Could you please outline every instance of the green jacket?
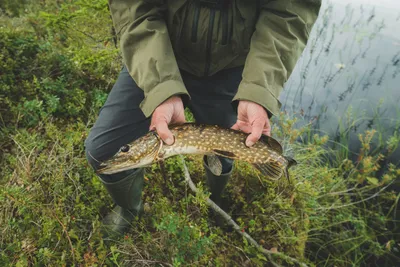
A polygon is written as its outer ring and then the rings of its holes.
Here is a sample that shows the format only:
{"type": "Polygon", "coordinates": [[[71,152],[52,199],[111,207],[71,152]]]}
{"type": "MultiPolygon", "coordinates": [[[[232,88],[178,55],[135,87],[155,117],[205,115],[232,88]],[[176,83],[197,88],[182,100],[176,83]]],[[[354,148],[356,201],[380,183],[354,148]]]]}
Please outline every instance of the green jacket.
{"type": "Polygon", "coordinates": [[[206,76],[211,75],[223,69],[244,65],[243,77],[237,93],[233,100],[248,100],[260,104],[272,114],[277,114],[281,105],[278,99],[284,85],[291,73],[307,42],[311,29],[317,18],[322,0],[231,0],[228,8],[212,9],[199,5],[196,0],[109,0],[111,14],[116,31],[119,36],[123,60],[130,74],[140,88],[144,89],[145,97],[140,106],[146,117],[150,116],[156,107],[172,95],[189,95],[182,80],[179,68],[198,76],[206,76]]]}

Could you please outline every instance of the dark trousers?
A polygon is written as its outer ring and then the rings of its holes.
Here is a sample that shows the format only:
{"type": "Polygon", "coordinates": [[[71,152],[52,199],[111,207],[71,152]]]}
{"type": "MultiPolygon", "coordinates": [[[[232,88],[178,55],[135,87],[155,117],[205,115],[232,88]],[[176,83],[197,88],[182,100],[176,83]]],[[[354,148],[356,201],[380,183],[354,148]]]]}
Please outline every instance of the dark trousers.
{"type": "MultiPolygon", "coordinates": [[[[86,151],[86,155],[89,162],[95,170],[99,167],[99,163],[110,158],[118,151],[120,147],[148,133],[151,118],[146,118],[139,107],[144,98],[143,91],[140,89],[124,67],[120,73],[118,78],[114,86],[109,94],[105,104],[100,110],[98,117],[85,142],[86,151]]],[[[231,103],[232,100],[237,91],[240,82],[242,78],[243,66],[222,71],[210,77],[198,77],[183,71],[181,72],[184,83],[191,97],[190,101],[185,101],[184,105],[190,109],[198,123],[213,124],[229,128],[236,122],[237,114],[231,103]]],[[[122,179],[135,170],[130,170],[110,175],[99,175],[106,182],[115,182],[122,179]]],[[[221,158],[223,166],[223,172],[229,171],[232,167],[232,161],[225,158],[221,158]]]]}

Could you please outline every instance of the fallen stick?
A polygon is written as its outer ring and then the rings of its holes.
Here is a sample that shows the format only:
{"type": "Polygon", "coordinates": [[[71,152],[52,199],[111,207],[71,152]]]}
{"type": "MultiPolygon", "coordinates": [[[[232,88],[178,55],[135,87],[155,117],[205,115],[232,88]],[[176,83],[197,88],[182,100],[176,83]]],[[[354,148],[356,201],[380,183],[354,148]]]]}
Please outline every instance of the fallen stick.
{"type": "Polygon", "coordinates": [[[62,227],[63,231],[65,234],[69,243],[70,247],[73,260],[74,264],[75,262],[75,257],[74,248],[71,240],[66,227],[58,217],[54,211],[52,211],[52,214],[56,219],[62,227]]]}
{"type": "MultiPolygon", "coordinates": [[[[243,230],[240,227],[229,215],[211,200],[212,199],[207,198],[206,203],[216,212],[226,220],[227,224],[233,227],[233,229],[259,250],[259,251],[265,255],[272,265],[276,266],[280,266],[272,260],[272,257],[277,257],[289,262],[295,263],[303,267],[307,267],[306,263],[301,262],[296,259],[279,252],[273,252],[264,248],[260,245],[248,234],[243,230]]],[[[192,191],[194,191],[197,195],[198,191],[197,188],[190,176],[189,170],[185,163],[184,157],[181,155],[180,157],[183,165],[185,181],[187,182],[192,191]]]]}

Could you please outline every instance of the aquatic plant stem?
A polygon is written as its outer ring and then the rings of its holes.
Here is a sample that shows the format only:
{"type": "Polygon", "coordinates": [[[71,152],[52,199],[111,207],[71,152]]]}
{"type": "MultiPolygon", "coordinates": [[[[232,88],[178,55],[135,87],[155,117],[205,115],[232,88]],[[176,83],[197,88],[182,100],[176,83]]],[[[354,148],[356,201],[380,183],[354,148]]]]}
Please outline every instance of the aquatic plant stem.
{"type": "MultiPolygon", "coordinates": [[[[275,262],[271,257],[277,257],[289,262],[295,263],[303,267],[307,267],[307,264],[301,262],[296,259],[279,252],[273,252],[264,248],[260,245],[247,233],[242,229],[240,227],[229,215],[211,200],[212,199],[207,198],[206,202],[208,206],[209,206],[216,212],[225,219],[228,225],[232,226],[235,231],[240,235],[245,238],[250,243],[257,248],[260,252],[264,254],[273,266],[281,266],[275,262]]],[[[181,155],[180,157],[183,165],[184,175],[185,180],[189,186],[192,191],[196,194],[198,194],[198,190],[191,178],[188,168],[185,163],[184,157],[181,155]]]]}

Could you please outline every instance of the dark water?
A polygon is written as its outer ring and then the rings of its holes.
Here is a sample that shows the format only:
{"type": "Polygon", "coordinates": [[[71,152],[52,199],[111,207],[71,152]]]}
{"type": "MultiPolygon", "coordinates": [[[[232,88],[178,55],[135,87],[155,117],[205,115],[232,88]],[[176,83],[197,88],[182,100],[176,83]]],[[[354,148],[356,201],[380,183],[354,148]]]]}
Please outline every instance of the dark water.
{"type": "Polygon", "coordinates": [[[348,147],[351,152],[349,156],[355,159],[360,148],[360,144],[358,134],[370,129],[376,129],[377,133],[373,141],[375,153],[385,153],[387,157],[385,164],[391,162],[400,165],[400,148],[396,149],[394,153],[388,153],[385,148],[388,140],[392,135],[400,138],[400,9],[399,3],[391,5],[391,0],[381,1],[385,4],[369,5],[367,1],[350,1],[339,0],[324,1],[320,16],[312,32],[308,45],[289,80],[286,84],[280,99],[283,105],[282,109],[300,118],[299,127],[314,120],[313,131],[323,134],[328,134],[331,140],[330,144],[335,148],[348,147]]]}

